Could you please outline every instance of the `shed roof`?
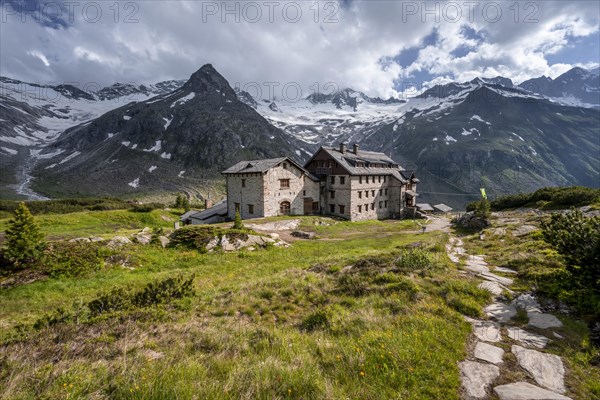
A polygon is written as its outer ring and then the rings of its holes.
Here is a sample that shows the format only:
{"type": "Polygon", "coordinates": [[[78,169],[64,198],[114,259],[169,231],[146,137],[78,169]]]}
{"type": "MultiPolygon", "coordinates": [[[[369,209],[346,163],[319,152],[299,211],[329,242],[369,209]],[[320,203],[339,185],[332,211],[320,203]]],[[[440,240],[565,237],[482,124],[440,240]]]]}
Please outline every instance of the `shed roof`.
{"type": "Polygon", "coordinates": [[[205,210],[199,212],[197,211],[191,211],[182,215],[181,218],[183,220],[188,219],[205,220],[216,215],[227,215],[227,203],[225,199],[212,207],[205,210]]]}
{"type": "Polygon", "coordinates": [[[416,205],[419,210],[424,211],[433,211],[434,209],[430,204],[426,203],[417,203],[416,205]]]}
{"type": "Polygon", "coordinates": [[[452,208],[442,203],[441,204],[435,205],[434,204],[434,208],[442,212],[448,212],[452,211],[452,208]]]}

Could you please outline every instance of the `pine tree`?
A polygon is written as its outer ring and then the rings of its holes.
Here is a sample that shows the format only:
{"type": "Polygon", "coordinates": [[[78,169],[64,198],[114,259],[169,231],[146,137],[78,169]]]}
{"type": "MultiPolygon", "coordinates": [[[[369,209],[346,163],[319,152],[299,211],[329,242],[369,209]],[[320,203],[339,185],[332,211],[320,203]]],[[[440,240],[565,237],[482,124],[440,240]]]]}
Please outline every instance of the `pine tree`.
{"type": "Polygon", "coordinates": [[[181,207],[184,208],[185,212],[191,211],[190,210],[190,202],[187,196],[182,196],[182,203],[181,207]]]}
{"type": "Polygon", "coordinates": [[[175,204],[175,208],[183,208],[183,197],[181,193],[178,193],[176,199],[175,204]]]}
{"type": "Polygon", "coordinates": [[[242,222],[241,216],[239,211],[240,210],[236,211],[234,222],[233,229],[244,229],[244,226],[242,222]]]}
{"type": "Polygon", "coordinates": [[[44,236],[40,231],[39,227],[35,221],[33,216],[27,207],[24,202],[20,202],[14,213],[13,219],[8,222],[8,228],[6,231],[6,248],[4,251],[4,257],[16,267],[23,267],[28,263],[37,261],[41,258],[46,247],[44,236]]]}

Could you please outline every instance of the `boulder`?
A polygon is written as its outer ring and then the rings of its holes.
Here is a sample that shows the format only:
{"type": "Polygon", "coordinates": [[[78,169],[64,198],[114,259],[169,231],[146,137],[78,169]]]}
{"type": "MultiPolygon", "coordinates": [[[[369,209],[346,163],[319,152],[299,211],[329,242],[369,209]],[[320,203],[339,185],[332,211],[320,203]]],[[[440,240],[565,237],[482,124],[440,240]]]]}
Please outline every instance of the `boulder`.
{"type": "Polygon", "coordinates": [[[538,228],[532,225],[521,225],[513,231],[513,236],[519,237],[524,236],[534,231],[539,230],[538,228]]]}
{"type": "Polygon", "coordinates": [[[524,348],[520,346],[514,345],[510,349],[515,355],[520,366],[529,372],[537,383],[541,386],[561,394],[565,392],[564,381],[565,370],[561,358],[558,356],[524,348]]]}
{"type": "Polygon", "coordinates": [[[562,322],[556,317],[550,314],[543,313],[537,312],[528,312],[529,321],[529,325],[541,329],[546,329],[551,328],[562,327],[562,322]]]}
{"type": "Polygon", "coordinates": [[[71,239],[67,242],[74,243],[88,243],[92,241],[88,238],[86,237],[82,237],[78,238],[71,239]]]}
{"type": "Polygon", "coordinates": [[[150,243],[152,236],[149,234],[136,234],[138,235],[134,235],[133,238],[136,242],[142,244],[142,245],[146,245],[150,243]]]}
{"type": "Polygon", "coordinates": [[[490,226],[490,221],[487,219],[481,218],[477,216],[472,213],[465,213],[459,218],[455,219],[452,221],[456,226],[460,228],[464,228],[474,230],[482,230],[490,226]]]}
{"type": "Polygon", "coordinates": [[[315,237],[317,235],[313,232],[308,232],[296,230],[291,233],[292,236],[304,239],[311,239],[315,237]]]}
{"type": "Polygon", "coordinates": [[[100,237],[91,237],[89,238],[91,242],[100,242],[106,240],[100,237]]]}
{"type": "Polygon", "coordinates": [[[170,239],[166,236],[159,236],[159,238],[158,238],[160,243],[163,248],[166,248],[170,242],[170,239]]]}
{"type": "Polygon", "coordinates": [[[518,382],[494,387],[494,391],[501,400],[571,400],[570,398],[544,389],[538,387],[526,382],[518,382]]]}
{"type": "Polygon", "coordinates": [[[462,361],[459,365],[461,376],[462,385],[466,393],[469,398],[482,399],[487,397],[486,389],[499,375],[499,368],[494,365],[487,364],[471,361],[462,361]]]}
{"type": "Polygon", "coordinates": [[[131,244],[132,242],[129,238],[122,236],[116,236],[114,237],[108,241],[107,246],[111,248],[120,247],[124,245],[131,244]]]}

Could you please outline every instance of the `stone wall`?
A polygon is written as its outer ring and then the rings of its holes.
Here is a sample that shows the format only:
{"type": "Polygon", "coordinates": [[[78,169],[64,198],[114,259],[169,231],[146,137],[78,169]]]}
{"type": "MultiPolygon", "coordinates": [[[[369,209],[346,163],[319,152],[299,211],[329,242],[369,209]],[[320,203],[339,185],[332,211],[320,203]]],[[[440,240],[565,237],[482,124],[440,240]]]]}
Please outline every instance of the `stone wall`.
{"type": "Polygon", "coordinates": [[[236,211],[236,203],[240,204],[240,212],[242,219],[258,218],[266,216],[264,206],[264,181],[262,173],[257,173],[247,174],[227,174],[227,195],[228,217],[234,220],[236,211]],[[249,205],[253,205],[253,213],[250,213],[249,205]],[[242,180],[245,180],[245,188],[242,184],[242,180]]]}
{"type": "Polygon", "coordinates": [[[304,215],[304,185],[305,187],[304,173],[294,165],[288,162],[283,163],[270,169],[264,176],[264,190],[263,194],[264,198],[265,216],[275,216],[280,215],[280,206],[282,202],[286,201],[290,203],[290,215],[304,215]],[[289,179],[289,187],[281,187],[281,179],[289,179]]]}

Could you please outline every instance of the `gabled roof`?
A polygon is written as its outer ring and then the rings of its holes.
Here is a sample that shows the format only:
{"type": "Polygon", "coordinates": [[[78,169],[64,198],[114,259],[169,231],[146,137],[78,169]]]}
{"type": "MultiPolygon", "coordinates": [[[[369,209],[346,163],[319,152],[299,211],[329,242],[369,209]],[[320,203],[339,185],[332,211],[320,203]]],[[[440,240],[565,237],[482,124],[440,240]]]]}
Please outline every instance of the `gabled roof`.
{"type": "Polygon", "coordinates": [[[255,160],[245,161],[241,161],[229,168],[222,172],[224,174],[251,173],[259,173],[264,172],[273,167],[277,165],[287,159],[287,157],[282,157],[280,158],[269,159],[255,160]]]}
{"type": "Polygon", "coordinates": [[[263,173],[285,161],[286,161],[293,165],[302,171],[311,179],[318,182],[318,178],[313,175],[303,167],[289,157],[283,157],[279,158],[245,161],[241,161],[221,173],[224,174],[230,174],[253,173],[263,173]]]}
{"type": "Polygon", "coordinates": [[[390,175],[405,184],[410,178],[404,178],[404,173],[398,163],[383,153],[361,150],[356,154],[350,150],[341,153],[337,148],[321,147],[305,165],[308,165],[320,151],[324,151],[351,175],[390,175]],[[387,165],[387,167],[366,167],[372,164],[380,164],[387,165]],[[365,166],[357,166],[357,162],[363,162],[365,166]]]}

